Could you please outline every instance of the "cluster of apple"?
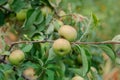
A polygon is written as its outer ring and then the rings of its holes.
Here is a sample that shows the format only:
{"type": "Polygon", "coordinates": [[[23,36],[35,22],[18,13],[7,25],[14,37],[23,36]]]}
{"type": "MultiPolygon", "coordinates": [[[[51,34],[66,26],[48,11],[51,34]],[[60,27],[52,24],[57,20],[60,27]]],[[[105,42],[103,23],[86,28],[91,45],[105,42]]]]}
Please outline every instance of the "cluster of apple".
{"type": "MultiPolygon", "coordinates": [[[[25,55],[23,51],[21,50],[15,50],[12,52],[11,53],[8,58],[9,62],[13,65],[18,65],[23,62],[24,58],[25,60],[25,55]]],[[[29,67],[23,71],[23,74],[22,74],[25,79],[34,80],[36,80],[37,76],[35,76],[35,72],[34,68],[30,67],[29,67]]]]}
{"type": "Polygon", "coordinates": [[[77,37],[77,33],[76,28],[75,30],[72,26],[66,25],[62,25],[64,26],[61,26],[59,30],[58,31],[58,32],[61,37],[61,38],[58,39],[54,41],[53,45],[53,49],[56,54],[60,56],[62,56],[66,55],[71,52],[71,46],[70,42],[75,41],[77,37]]]}
{"type": "MultiPolygon", "coordinates": [[[[62,25],[64,26],[61,26],[59,30],[58,31],[58,32],[61,37],[61,38],[58,39],[54,41],[53,45],[53,49],[55,53],[56,54],[60,56],[64,56],[71,52],[71,46],[70,42],[75,41],[77,37],[77,32],[72,26],[66,25],[62,25]]],[[[16,50],[12,51],[8,58],[9,62],[14,65],[18,65],[25,59],[25,55],[23,51],[19,50],[16,50]]],[[[26,69],[23,73],[24,76],[27,77],[31,78],[34,74],[34,69],[32,68],[31,67],[29,71],[29,67],[27,71],[26,69]]]]}

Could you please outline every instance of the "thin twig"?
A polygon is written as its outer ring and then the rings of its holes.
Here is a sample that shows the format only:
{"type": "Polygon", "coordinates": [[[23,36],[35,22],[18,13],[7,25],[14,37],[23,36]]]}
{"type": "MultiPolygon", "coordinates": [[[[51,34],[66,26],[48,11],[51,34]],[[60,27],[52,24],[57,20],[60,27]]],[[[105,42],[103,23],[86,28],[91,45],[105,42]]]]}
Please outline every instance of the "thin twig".
{"type": "Polygon", "coordinates": [[[19,44],[23,44],[23,43],[27,44],[32,43],[45,43],[46,42],[53,43],[55,41],[46,40],[43,40],[39,41],[24,41],[12,42],[8,51],[10,51],[14,45],[19,44]]]}
{"type": "MultiPolygon", "coordinates": [[[[25,43],[23,44],[36,43],[47,43],[45,42],[53,43],[55,41],[51,40],[42,40],[40,41],[24,41],[12,42],[10,46],[9,51],[11,50],[14,45],[18,44],[22,44],[25,43]]],[[[105,41],[101,42],[71,42],[71,44],[120,44],[120,41],[115,41],[117,42],[113,41],[105,41]]]]}
{"type": "Polygon", "coordinates": [[[46,42],[53,43],[55,41],[49,40],[41,40],[39,41],[24,41],[12,42],[11,45],[19,44],[24,43],[28,44],[29,43],[45,43],[46,42]]]}
{"type": "Polygon", "coordinates": [[[102,42],[73,42],[71,43],[78,44],[120,44],[120,41],[115,42],[113,41],[106,41],[102,42]]]}
{"type": "MultiPolygon", "coordinates": [[[[86,36],[88,34],[90,27],[92,20],[92,15],[87,25],[86,26],[87,29],[86,30],[80,38],[79,42],[80,41],[85,37],[83,36],[86,36]]],[[[87,18],[86,20],[88,20],[87,18]]]]}

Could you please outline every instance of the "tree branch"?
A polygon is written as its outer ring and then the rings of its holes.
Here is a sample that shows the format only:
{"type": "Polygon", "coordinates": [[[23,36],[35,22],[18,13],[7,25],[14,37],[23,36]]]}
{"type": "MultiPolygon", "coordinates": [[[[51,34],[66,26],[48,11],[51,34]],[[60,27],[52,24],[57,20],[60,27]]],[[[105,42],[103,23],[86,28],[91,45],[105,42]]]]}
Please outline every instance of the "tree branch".
{"type": "MultiPolygon", "coordinates": [[[[36,43],[44,43],[48,42],[49,43],[53,43],[55,41],[51,40],[43,40],[39,41],[24,41],[12,42],[10,46],[9,51],[11,50],[14,45],[19,44],[23,44],[36,43]]],[[[120,44],[120,41],[115,41],[117,42],[113,41],[104,41],[102,42],[71,42],[71,44],[92,44],[90,45],[95,44],[120,44]]]]}
{"type": "Polygon", "coordinates": [[[106,41],[102,42],[73,42],[71,43],[78,44],[120,44],[120,41],[115,42],[113,41],[106,41]]]}

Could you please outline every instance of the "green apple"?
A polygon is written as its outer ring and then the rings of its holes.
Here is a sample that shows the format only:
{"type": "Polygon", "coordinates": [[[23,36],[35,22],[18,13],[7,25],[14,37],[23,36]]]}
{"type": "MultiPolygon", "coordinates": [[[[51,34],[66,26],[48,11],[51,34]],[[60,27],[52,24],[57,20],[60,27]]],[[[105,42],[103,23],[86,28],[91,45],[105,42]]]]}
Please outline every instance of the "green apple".
{"type": "Polygon", "coordinates": [[[52,13],[51,7],[50,9],[48,6],[45,6],[41,8],[41,11],[44,16],[46,16],[48,14],[52,13]]]}
{"type": "Polygon", "coordinates": [[[73,77],[72,80],[85,80],[80,76],[77,75],[73,77]]]}
{"type": "Polygon", "coordinates": [[[24,60],[25,56],[23,52],[24,51],[18,50],[13,51],[11,54],[10,54],[8,59],[11,64],[16,65],[20,64],[23,60],[24,60]]]}
{"type": "Polygon", "coordinates": [[[62,25],[58,31],[59,35],[64,38],[71,42],[76,40],[77,36],[77,31],[71,26],[67,25],[63,25],[63,27],[62,25]]]}
{"type": "Polygon", "coordinates": [[[60,39],[55,40],[53,44],[53,49],[56,54],[60,56],[63,56],[68,54],[69,52],[70,54],[71,48],[71,44],[69,43],[70,42],[64,39],[60,38],[60,39]]]}
{"type": "Polygon", "coordinates": [[[17,20],[21,21],[25,20],[27,13],[27,9],[24,9],[20,10],[20,11],[16,13],[16,16],[17,20]]]}

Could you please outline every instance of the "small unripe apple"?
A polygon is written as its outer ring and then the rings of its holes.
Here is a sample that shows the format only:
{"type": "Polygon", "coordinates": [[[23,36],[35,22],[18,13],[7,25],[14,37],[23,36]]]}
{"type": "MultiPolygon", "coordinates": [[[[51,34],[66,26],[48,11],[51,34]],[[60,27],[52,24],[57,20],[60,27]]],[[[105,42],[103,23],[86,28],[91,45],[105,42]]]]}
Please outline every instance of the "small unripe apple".
{"type": "Polygon", "coordinates": [[[25,56],[23,52],[23,51],[20,50],[16,50],[12,52],[9,56],[9,62],[14,65],[18,65],[19,64],[24,60],[25,56]]]}
{"type": "Polygon", "coordinates": [[[44,16],[46,16],[48,14],[52,13],[51,7],[50,9],[48,6],[45,6],[41,8],[41,11],[44,16]]]}
{"type": "Polygon", "coordinates": [[[63,56],[68,54],[68,52],[69,54],[71,50],[71,46],[69,42],[69,41],[66,40],[61,38],[62,39],[58,39],[54,41],[53,45],[53,49],[56,54],[60,56],[63,56]]]}
{"type": "Polygon", "coordinates": [[[58,31],[59,35],[64,38],[71,42],[71,41],[75,41],[75,40],[77,37],[77,31],[71,26],[67,25],[63,25],[63,27],[62,25],[58,31]]]}
{"type": "Polygon", "coordinates": [[[16,13],[16,16],[17,20],[21,21],[25,20],[27,13],[27,9],[24,9],[20,10],[20,11],[16,13]]]}
{"type": "Polygon", "coordinates": [[[71,79],[73,80],[85,80],[80,76],[76,76],[71,79]]]}
{"type": "Polygon", "coordinates": [[[23,75],[26,79],[31,80],[36,80],[37,76],[35,76],[35,70],[31,67],[28,68],[23,71],[23,75]]]}

